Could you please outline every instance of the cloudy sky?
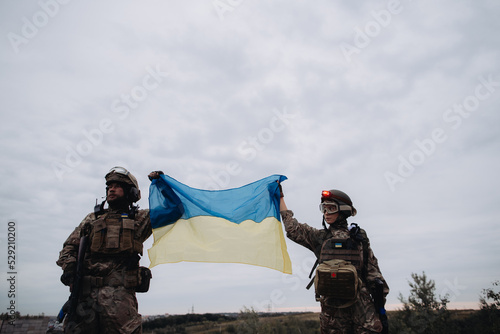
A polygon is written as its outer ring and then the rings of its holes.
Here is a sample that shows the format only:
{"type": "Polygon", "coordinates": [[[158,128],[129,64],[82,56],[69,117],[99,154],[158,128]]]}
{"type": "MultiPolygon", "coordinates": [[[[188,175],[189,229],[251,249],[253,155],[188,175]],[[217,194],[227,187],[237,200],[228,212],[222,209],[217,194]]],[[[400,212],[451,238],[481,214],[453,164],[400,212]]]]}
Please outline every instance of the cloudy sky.
{"type": "MultiPolygon", "coordinates": [[[[125,1],[87,2],[63,0],[17,1],[0,1],[0,92],[2,99],[0,130],[1,177],[0,234],[1,308],[5,311],[12,299],[8,297],[7,236],[9,221],[16,224],[16,309],[23,314],[56,314],[68,296],[68,289],[60,283],[61,269],[54,264],[65,239],[105,193],[104,176],[112,166],[124,166],[137,176],[142,191],[141,208],[148,208],[148,172],[159,170],[194,188],[219,189],[238,187],[275,173],[289,177],[283,185],[287,203],[299,221],[321,228],[320,190],[336,188],[349,193],[359,213],[352,219],[365,229],[391,291],[388,300],[389,308],[398,307],[398,293],[408,296],[411,273],[424,273],[436,282],[436,294],[449,296],[452,308],[477,308],[481,290],[500,278],[499,208],[500,90],[500,6],[497,0],[406,0],[340,2],[215,0],[211,1],[125,1]]],[[[246,307],[264,311],[319,310],[313,291],[304,289],[314,257],[309,250],[286,240],[295,273],[290,276],[271,269],[235,264],[177,263],[154,267],[150,292],[138,295],[141,314],[236,312],[246,307]]],[[[146,253],[140,263],[150,265],[146,253]]],[[[150,237],[144,248],[153,245],[150,237]]]]}

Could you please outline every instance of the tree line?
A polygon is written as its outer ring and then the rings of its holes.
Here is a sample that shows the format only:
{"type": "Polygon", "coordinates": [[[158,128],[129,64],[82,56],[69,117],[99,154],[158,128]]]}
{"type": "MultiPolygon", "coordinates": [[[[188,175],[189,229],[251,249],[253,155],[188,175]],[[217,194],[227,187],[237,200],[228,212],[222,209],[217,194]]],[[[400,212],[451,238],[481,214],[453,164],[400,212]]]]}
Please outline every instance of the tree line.
{"type": "MultiPolygon", "coordinates": [[[[500,334],[500,292],[494,290],[500,285],[500,281],[493,282],[491,288],[483,289],[479,301],[480,309],[462,312],[448,309],[449,295],[437,296],[434,280],[429,279],[423,271],[422,274],[411,273],[410,294],[407,299],[400,293],[398,298],[403,305],[399,310],[388,312],[389,324],[389,333],[397,334],[500,334]]],[[[191,314],[167,317],[145,322],[143,328],[145,333],[180,333],[193,332],[196,327],[196,332],[211,333],[236,333],[241,334],[260,333],[264,334],[269,333],[283,334],[290,333],[319,333],[320,329],[318,316],[303,318],[296,315],[292,315],[257,313],[253,308],[249,309],[245,307],[237,316],[227,316],[219,314],[191,314]]]]}

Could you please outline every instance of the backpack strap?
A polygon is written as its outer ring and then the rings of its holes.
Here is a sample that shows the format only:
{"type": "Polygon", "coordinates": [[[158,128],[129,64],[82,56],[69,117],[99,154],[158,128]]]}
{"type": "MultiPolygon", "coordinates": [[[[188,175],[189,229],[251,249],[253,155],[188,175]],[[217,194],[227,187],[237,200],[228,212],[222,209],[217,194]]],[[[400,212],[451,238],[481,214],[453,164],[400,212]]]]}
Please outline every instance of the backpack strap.
{"type": "Polygon", "coordinates": [[[311,270],[309,275],[310,281],[306,287],[308,291],[312,285],[313,285],[315,277],[315,275],[313,276],[314,271],[318,265],[322,247],[325,241],[327,240],[329,231],[326,227],[326,226],[325,222],[323,217],[324,234],[323,239],[320,245],[313,251],[317,258],[311,270]]]}
{"type": "Polygon", "coordinates": [[[363,249],[363,266],[361,269],[362,280],[366,283],[367,272],[368,250],[368,239],[365,231],[359,227],[359,225],[355,223],[351,223],[349,227],[350,236],[356,241],[362,243],[363,249]]]}

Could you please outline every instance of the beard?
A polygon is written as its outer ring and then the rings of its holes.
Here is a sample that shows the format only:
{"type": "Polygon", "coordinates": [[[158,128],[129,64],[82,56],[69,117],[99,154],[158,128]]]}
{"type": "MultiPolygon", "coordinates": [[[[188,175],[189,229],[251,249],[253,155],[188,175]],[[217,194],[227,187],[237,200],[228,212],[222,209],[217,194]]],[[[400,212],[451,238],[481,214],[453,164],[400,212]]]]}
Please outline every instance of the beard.
{"type": "Polygon", "coordinates": [[[123,208],[127,208],[129,205],[129,204],[125,196],[121,196],[123,197],[115,197],[115,198],[111,200],[107,200],[108,204],[109,204],[110,208],[115,209],[123,208]]]}

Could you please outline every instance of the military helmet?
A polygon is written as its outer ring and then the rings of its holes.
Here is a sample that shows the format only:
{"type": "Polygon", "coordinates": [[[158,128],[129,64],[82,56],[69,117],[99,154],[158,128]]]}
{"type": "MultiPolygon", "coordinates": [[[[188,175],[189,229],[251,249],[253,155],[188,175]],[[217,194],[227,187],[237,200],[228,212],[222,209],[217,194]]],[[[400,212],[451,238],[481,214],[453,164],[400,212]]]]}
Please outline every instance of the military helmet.
{"type": "Polygon", "coordinates": [[[118,166],[111,168],[109,172],[105,176],[106,182],[106,186],[113,182],[124,184],[127,191],[125,195],[126,195],[129,200],[133,203],[138,201],[141,197],[138,183],[136,178],[126,169],[118,166]]]}
{"type": "Polygon", "coordinates": [[[330,211],[328,212],[333,213],[340,212],[348,217],[357,215],[357,211],[354,207],[350,198],[347,194],[339,190],[333,189],[331,190],[326,190],[322,191],[320,209],[321,212],[325,213],[325,211],[330,211]],[[333,212],[328,210],[326,205],[333,205],[333,212]],[[336,210],[334,209],[336,204],[336,210]]]}

